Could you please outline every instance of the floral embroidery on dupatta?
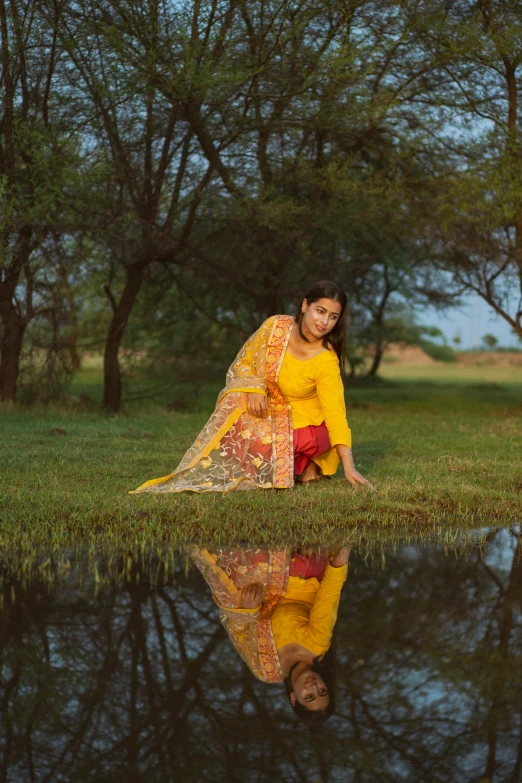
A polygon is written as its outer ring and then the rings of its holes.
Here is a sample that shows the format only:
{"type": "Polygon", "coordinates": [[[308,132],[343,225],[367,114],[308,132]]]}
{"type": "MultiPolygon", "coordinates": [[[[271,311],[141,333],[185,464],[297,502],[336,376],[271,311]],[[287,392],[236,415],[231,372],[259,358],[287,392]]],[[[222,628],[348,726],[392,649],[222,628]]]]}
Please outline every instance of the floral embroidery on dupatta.
{"type": "Polygon", "coordinates": [[[277,381],[294,320],[291,316],[282,315],[269,318],[243,346],[227,374],[226,388],[220,393],[214,412],[194,443],[185,454],[177,469],[167,476],[147,481],[131,494],[142,492],[218,491],[222,492],[240,489],[269,488],[288,488],[293,486],[293,431],[290,405],[278,387],[277,381]],[[252,416],[247,410],[246,401],[248,392],[258,392],[268,397],[269,413],[265,419],[252,416]]]}
{"type": "Polygon", "coordinates": [[[266,366],[266,373],[271,409],[273,446],[273,466],[274,472],[273,483],[275,487],[281,488],[293,486],[293,431],[290,406],[277,384],[280,370],[291,332],[294,320],[291,316],[279,316],[275,322],[267,353],[266,366]]]}
{"type": "Polygon", "coordinates": [[[265,683],[279,683],[284,679],[271,626],[271,615],[286,591],[287,587],[290,559],[288,551],[283,549],[267,551],[252,549],[223,549],[212,552],[192,546],[189,551],[192,559],[210,587],[214,600],[219,608],[220,618],[235,649],[254,675],[265,683]],[[260,609],[241,609],[241,590],[249,584],[260,583],[265,586],[265,594],[260,609]]]}
{"type": "Polygon", "coordinates": [[[280,682],[284,679],[281,668],[271,624],[271,614],[285,593],[289,568],[289,559],[285,550],[277,550],[271,553],[271,578],[269,592],[261,607],[258,629],[259,652],[263,664],[266,682],[273,683],[280,682]]]}

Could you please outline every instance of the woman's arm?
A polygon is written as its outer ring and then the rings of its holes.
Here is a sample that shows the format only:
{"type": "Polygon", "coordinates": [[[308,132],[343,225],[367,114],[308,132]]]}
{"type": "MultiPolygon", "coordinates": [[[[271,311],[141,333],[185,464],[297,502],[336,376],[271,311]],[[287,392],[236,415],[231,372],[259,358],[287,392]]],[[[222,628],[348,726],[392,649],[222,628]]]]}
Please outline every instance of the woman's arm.
{"type": "Polygon", "coordinates": [[[351,445],[351,433],[346,420],[346,408],[344,396],[344,389],[341,378],[338,362],[333,355],[322,368],[317,377],[317,392],[332,446],[336,448],[337,453],[342,463],[345,477],[353,486],[364,485],[369,487],[373,491],[377,491],[369,481],[356,470],[353,459],[351,445]]]}
{"type": "Polygon", "coordinates": [[[361,474],[357,471],[355,467],[351,448],[338,443],[335,447],[342,464],[345,476],[346,479],[354,486],[362,485],[367,486],[374,492],[378,490],[361,474]]]}
{"type": "Polygon", "coordinates": [[[348,425],[346,413],[346,407],[344,395],[344,389],[341,378],[337,358],[332,352],[327,352],[324,360],[315,377],[317,394],[328,432],[331,445],[343,444],[347,448],[351,448],[352,442],[351,431],[348,425]]]}
{"type": "Polygon", "coordinates": [[[264,418],[268,412],[267,394],[265,374],[265,363],[267,342],[277,316],[273,316],[264,322],[261,326],[247,341],[242,347],[227,374],[227,389],[246,392],[246,399],[247,409],[250,414],[257,417],[264,418]]]}
{"type": "Polygon", "coordinates": [[[342,588],[348,574],[348,562],[350,551],[350,547],[343,547],[334,556],[327,567],[314,601],[310,614],[308,630],[318,645],[325,648],[329,647],[333,631],[337,618],[338,607],[342,588]]]}

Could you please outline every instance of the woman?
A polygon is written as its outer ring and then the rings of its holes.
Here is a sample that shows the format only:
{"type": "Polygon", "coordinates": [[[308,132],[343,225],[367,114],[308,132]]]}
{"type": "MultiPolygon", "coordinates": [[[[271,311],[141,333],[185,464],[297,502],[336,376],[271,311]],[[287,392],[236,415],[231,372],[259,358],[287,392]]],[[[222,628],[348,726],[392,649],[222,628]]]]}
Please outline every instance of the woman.
{"type": "Polygon", "coordinates": [[[363,485],[375,489],[355,468],[351,448],[351,433],[347,423],[343,388],[340,369],[343,363],[347,310],[345,293],[332,281],[318,281],[302,299],[296,318],[284,315],[270,317],[245,344],[227,373],[226,387],[219,395],[214,413],[175,471],[167,476],[145,482],[135,492],[225,491],[259,488],[290,488],[295,480],[304,483],[335,474],[341,460],[346,479],[354,486],[363,485]]]}
{"type": "Polygon", "coordinates": [[[343,547],[330,559],[326,553],[311,556],[296,552],[289,554],[284,550],[271,551],[240,549],[221,550],[213,553],[195,547],[190,554],[210,587],[215,601],[219,608],[221,620],[236,650],[257,678],[268,683],[285,682],[290,704],[298,716],[308,721],[320,721],[328,718],[334,710],[333,660],[330,649],[342,587],[346,579],[350,547],[343,547]]]}

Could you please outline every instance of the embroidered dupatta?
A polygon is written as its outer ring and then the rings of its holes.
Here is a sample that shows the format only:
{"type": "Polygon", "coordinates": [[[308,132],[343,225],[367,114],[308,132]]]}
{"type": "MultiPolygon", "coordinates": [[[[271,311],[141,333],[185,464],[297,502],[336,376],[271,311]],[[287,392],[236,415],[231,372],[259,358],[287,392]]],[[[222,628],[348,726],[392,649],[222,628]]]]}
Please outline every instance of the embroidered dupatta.
{"type": "Polygon", "coordinates": [[[293,316],[279,315],[268,318],[243,346],[227,373],[226,385],[220,394],[213,414],[174,472],[164,477],[147,481],[131,494],[142,492],[218,491],[223,492],[239,489],[270,488],[288,488],[293,486],[293,431],[290,405],[276,384],[294,321],[293,316]],[[266,418],[258,418],[248,413],[246,404],[248,392],[256,392],[267,396],[269,412],[266,418]]]}
{"type": "Polygon", "coordinates": [[[212,552],[194,547],[190,552],[192,559],[209,585],[214,599],[219,609],[220,618],[235,649],[256,677],[267,683],[276,683],[284,680],[271,625],[271,614],[287,590],[290,557],[286,550],[222,549],[212,552]],[[241,588],[254,583],[261,583],[265,589],[261,606],[255,609],[241,608],[241,588]]]}

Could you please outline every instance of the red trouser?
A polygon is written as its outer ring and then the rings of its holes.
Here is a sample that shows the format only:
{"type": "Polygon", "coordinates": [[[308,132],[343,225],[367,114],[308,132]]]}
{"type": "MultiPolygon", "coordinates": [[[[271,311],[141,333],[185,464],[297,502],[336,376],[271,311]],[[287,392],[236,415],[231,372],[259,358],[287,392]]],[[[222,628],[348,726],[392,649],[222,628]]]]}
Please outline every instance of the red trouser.
{"type": "Polygon", "coordinates": [[[294,474],[299,475],[304,471],[310,462],[311,458],[318,456],[331,449],[331,445],[325,423],[317,426],[311,425],[302,428],[294,429],[293,435],[294,441],[294,474]]]}
{"type": "Polygon", "coordinates": [[[305,555],[299,552],[292,552],[289,573],[290,576],[298,576],[305,579],[316,577],[320,582],[323,577],[329,561],[328,553],[324,552],[314,552],[309,555],[305,555]]]}

